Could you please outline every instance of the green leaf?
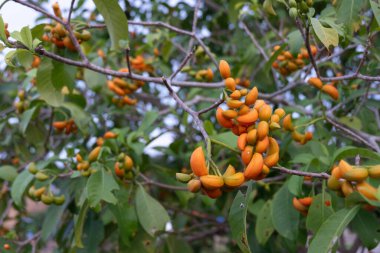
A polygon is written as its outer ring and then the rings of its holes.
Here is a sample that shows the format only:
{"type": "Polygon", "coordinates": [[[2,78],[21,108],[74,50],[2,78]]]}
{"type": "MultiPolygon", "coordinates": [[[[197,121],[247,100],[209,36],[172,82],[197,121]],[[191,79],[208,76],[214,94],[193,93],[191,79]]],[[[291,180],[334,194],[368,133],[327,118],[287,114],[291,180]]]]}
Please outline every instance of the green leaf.
{"type": "Polygon", "coordinates": [[[292,175],[287,183],[289,192],[296,196],[300,195],[302,192],[302,187],[304,179],[304,178],[297,175],[292,175]]]}
{"type": "Polygon", "coordinates": [[[55,88],[59,90],[63,90],[61,89],[66,86],[67,87],[71,90],[72,90],[75,84],[75,77],[77,70],[77,68],[73,66],[56,61],[53,61],[52,80],[52,82],[55,88]]]}
{"type": "Polygon", "coordinates": [[[336,241],[340,237],[344,230],[359,211],[360,207],[359,205],[349,209],[347,208],[342,209],[335,213],[330,216],[321,226],[317,232],[308,249],[308,253],[326,253],[330,252],[336,241]]]}
{"type": "Polygon", "coordinates": [[[179,253],[177,252],[186,253],[193,253],[193,251],[191,247],[187,241],[182,238],[183,237],[173,235],[169,235],[166,239],[166,243],[165,245],[166,249],[165,253],[179,253]]]}
{"type": "Polygon", "coordinates": [[[0,166],[0,178],[6,181],[13,182],[17,176],[18,175],[17,170],[18,169],[13,166],[9,165],[2,165],[4,166],[0,166]]]}
{"type": "Polygon", "coordinates": [[[15,55],[19,63],[25,68],[30,68],[34,58],[32,53],[29,51],[25,49],[17,49],[16,51],[16,55],[15,55]]]}
{"type": "MultiPolygon", "coordinates": [[[[84,72],[84,79],[88,87],[95,90],[105,86],[107,80],[106,76],[97,72],[87,69],[85,69],[84,72]]],[[[103,64],[102,63],[102,60],[99,58],[91,62],[94,64],[99,65],[103,64]]]]}
{"type": "Polygon", "coordinates": [[[338,9],[337,14],[338,21],[346,25],[346,29],[350,35],[353,31],[354,31],[358,30],[360,23],[360,17],[359,13],[360,13],[361,6],[364,1],[358,0],[342,0],[338,9]]]}
{"type": "Polygon", "coordinates": [[[97,9],[103,17],[108,31],[110,35],[111,41],[112,47],[111,45],[112,50],[120,50],[119,43],[120,40],[128,40],[129,36],[128,27],[128,21],[126,15],[123,11],[119,5],[117,0],[110,0],[106,1],[100,0],[94,0],[97,9]]]}
{"type": "Polygon", "coordinates": [[[58,206],[56,205],[50,205],[47,211],[44,215],[44,220],[42,224],[41,235],[42,240],[46,241],[53,237],[59,227],[59,223],[61,222],[61,218],[63,214],[67,207],[68,201],[66,204],[58,206]]]}
{"type": "Polygon", "coordinates": [[[308,214],[306,220],[306,225],[307,229],[312,231],[316,233],[325,220],[334,213],[334,212],[331,205],[331,198],[329,194],[325,192],[323,192],[313,197],[313,201],[308,211],[308,214]],[[326,206],[326,201],[330,201],[330,206],[326,206]]]}
{"type": "Polygon", "coordinates": [[[378,0],[371,0],[369,1],[371,6],[371,7],[374,14],[374,16],[377,22],[378,26],[380,26],[380,5],[378,0]]]}
{"type": "Polygon", "coordinates": [[[268,200],[261,209],[256,220],[257,220],[255,231],[257,241],[261,244],[266,244],[266,243],[274,231],[274,227],[273,227],[271,211],[272,211],[272,201],[268,200]]]}
{"type": "Polygon", "coordinates": [[[231,132],[225,132],[223,133],[211,136],[210,138],[213,143],[226,147],[232,150],[236,150],[237,152],[241,152],[236,148],[237,138],[238,137],[231,132]]]}
{"type": "Polygon", "coordinates": [[[362,128],[362,124],[361,120],[357,117],[342,116],[344,117],[340,117],[339,120],[340,122],[354,129],[361,130],[362,128]]]}
{"type": "Polygon", "coordinates": [[[377,218],[375,214],[373,213],[362,210],[361,209],[357,215],[356,215],[351,224],[351,225],[353,229],[357,234],[359,238],[365,247],[367,247],[369,251],[370,250],[376,247],[380,242],[380,226],[377,218]]]}
{"type": "Polygon", "coordinates": [[[74,245],[79,248],[84,248],[82,240],[83,229],[85,221],[86,216],[89,206],[87,201],[85,201],[81,207],[79,213],[79,215],[75,215],[74,218],[74,224],[75,222],[74,231],[74,245]]]}
{"type": "Polygon", "coordinates": [[[31,30],[30,31],[29,27],[26,26],[22,28],[20,32],[19,31],[15,31],[11,33],[11,37],[22,43],[23,45],[29,49],[32,49],[33,47],[33,42],[31,30]]]}
{"type": "Polygon", "coordinates": [[[99,166],[97,172],[91,175],[86,185],[87,197],[90,207],[94,207],[99,204],[101,200],[103,200],[109,203],[116,204],[117,200],[112,192],[114,190],[118,190],[119,187],[114,178],[112,174],[106,172],[105,169],[99,166]]]}
{"type": "Polygon", "coordinates": [[[139,130],[139,131],[146,132],[152,125],[158,117],[160,115],[155,111],[148,111],[145,115],[143,120],[140,125],[139,130]]]}
{"type": "Polygon", "coordinates": [[[140,224],[149,235],[154,236],[156,232],[164,230],[166,223],[170,221],[170,218],[165,208],[155,199],[148,194],[145,190],[142,185],[139,184],[136,193],[135,199],[136,211],[140,224]]]}
{"type": "Polygon", "coordinates": [[[33,117],[35,113],[38,108],[38,106],[36,106],[32,108],[27,110],[21,115],[20,130],[24,135],[26,131],[30,122],[33,117]]]}
{"type": "Polygon", "coordinates": [[[18,175],[14,181],[12,185],[11,192],[11,196],[15,204],[20,207],[22,206],[22,198],[24,193],[26,189],[34,178],[34,175],[28,172],[30,171],[27,170],[25,170],[19,174],[18,175]]]}
{"type": "Polygon", "coordinates": [[[313,29],[318,38],[324,45],[328,50],[330,46],[334,46],[334,47],[338,46],[339,40],[339,36],[337,31],[333,28],[327,28],[323,26],[322,25],[318,19],[314,18],[310,18],[313,29]]]}
{"type": "Polygon", "coordinates": [[[9,44],[5,33],[5,24],[1,15],[0,16],[0,37],[1,41],[2,41],[7,45],[9,44]]]}
{"type": "Polygon", "coordinates": [[[14,63],[14,60],[17,55],[17,50],[12,50],[14,51],[10,51],[5,55],[4,60],[5,58],[5,62],[8,66],[12,67],[16,67],[14,63]]]}
{"type": "Polygon", "coordinates": [[[266,13],[273,15],[277,15],[273,7],[272,0],[265,0],[263,4],[263,9],[264,9],[266,13]]]}
{"type": "Polygon", "coordinates": [[[236,194],[235,198],[232,203],[229,214],[228,218],[228,222],[230,226],[231,230],[232,237],[236,242],[240,249],[244,253],[249,253],[251,252],[248,241],[247,234],[247,226],[246,221],[248,205],[248,197],[252,190],[252,182],[249,182],[247,190],[244,195],[241,190],[236,194]]]}
{"type": "Polygon", "coordinates": [[[361,155],[359,156],[363,157],[375,160],[379,162],[380,162],[380,154],[368,149],[355,147],[351,146],[345,146],[347,147],[343,147],[335,151],[332,157],[332,163],[339,161],[347,157],[354,157],[357,155],[361,155]]]}
{"type": "Polygon", "coordinates": [[[40,94],[41,99],[43,100],[50,105],[55,107],[60,106],[63,102],[63,95],[62,95],[60,90],[56,89],[53,84],[52,79],[52,75],[53,67],[52,60],[47,58],[48,57],[43,57],[40,65],[37,71],[36,82],[37,89],[40,94]]]}
{"type": "Polygon", "coordinates": [[[66,108],[70,111],[70,112],[73,119],[75,123],[82,132],[86,134],[88,131],[88,124],[90,123],[91,119],[90,115],[89,115],[81,108],[75,104],[70,102],[65,102],[61,105],[66,108]]]}
{"type": "Polygon", "coordinates": [[[304,42],[301,34],[299,30],[296,30],[288,34],[287,39],[288,37],[288,42],[290,51],[293,55],[297,55],[300,51],[300,49],[303,45],[304,42]]]}
{"type": "Polygon", "coordinates": [[[294,208],[292,204],[293,195],[289,192],[287,184],[284,184],[277,192],[274,196],[272,206],[272,220],[274,227],[279,234],[284,237],[290,240],[294,240],[297,238],[299,219],[299,214],[294,208]]]}

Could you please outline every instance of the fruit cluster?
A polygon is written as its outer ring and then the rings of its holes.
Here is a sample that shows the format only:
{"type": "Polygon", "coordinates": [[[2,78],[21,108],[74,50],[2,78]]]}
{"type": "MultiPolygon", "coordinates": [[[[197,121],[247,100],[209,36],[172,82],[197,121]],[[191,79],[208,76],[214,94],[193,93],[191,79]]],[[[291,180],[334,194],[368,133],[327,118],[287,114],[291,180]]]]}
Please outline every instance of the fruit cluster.
{"type": "Polygon", "coordinates": [[[339,93],[336,87],[335,86],[336,82],[332,82],[324,85],[320,79],[316,77],[313,77],[308,80],[308,82],[309,84],[320,90],[324,93],[328,95],[335,100],[338,100],[339,98],[339,93]]]}
{"type": "Polygon", "coordinates": [[[212,72],[211,68],[207,68],[209,69],[202,69],[196,72],[195,77],[196,80],[199,81],[205,80],[208,81],[212,81],[214,76],[213,71],[212,72]]]}
{"type": "MultiPolygon", "coordinates": [[[[301,48],[296,58],[295,58],[291,52],[287,51],[283,51],[277,56],[276,60],[272,63],[272,67],[276,69],[276,70],[284,76],[290,75],[292,73],[300,69],[305,66],[306,61],[309,60],[309,56],[308,52],[305,48],[301,48]]],[[[311,45],[310,48],[313,56],[315,56],[317,52],[317,48],[313,45],[311,45]]],[[[273,50],[272,54],[276,53],[276,51],[280,50],[280,46],[278,45],[273,48],[273,50]]]]}
{"type": "Polygon", "coordinates": [[[129,156],[123,153],[120,153],[117,160],[114,165],[114,170],[116,175],[121,178],[127,177],[131,177],[132,175],[132,169],[134,164],[132,158],[129,156]]]}
{"type": "MultiPolygon", "coordinates": [[[[72,51],[76,51],[74,44],[70,37],[68,36],[68,32],[62,24],[54,22],[50,25],[46,25],[44,28],[45,33],[42,38],[43,41],[50,42],[54,43],[58,48],[66,48],[72,51]]],[[[91,39],[91,33],[85,29],[81,31],[74,31],[75,38],[77,39],[80,45],[83,41],[87,41],[91,39]]],[[[53,4],[53,9],[55,16],[63,20],[64,20],[62,16],[61,10],[57,2],[53,4]]]]}
{"type": "Polygon", "coordinates": [[[87,158],[87,160],[84,160],[82,156],[78,153],[76,156],[76,159],[78,163],[76,167],[79,172],[80,170],[81,175],[87,177],[96,172],[97,171],[91,168],[91,163],[95,162],[98,158],[101,150],[101,146],[98,146],[93,149],[92,149],[87,158]]]}
{"type": "Polygon", "coordinates": [[[304,144],[305,144],[313,138],[313,136],[312,132],[306,132],[303,134],[302,134],[296,130],[296,129],[293,125],[291,115],[289,114],[285,116],[283,120],[283,128],[287,131],[291,132],[292,138],[295,141],[303,145],[304,144]]]}
{"type": "Polygon", "coordinates": [[[289,15],[293,18],[295,19],[296,18],[300,15],[306,15],[309,11],[309,7],[312,7],[313,3],[313,0],[288,0],[290,8],[289,9],[289,15]]]}
{"type": "Polygon", "coordinates": [[[311,204],[312,204],[313,198],[311,197],[299,198],[298,200],[295,196],[292,201],[293,205],[294,208],[302,214],[306,216],[308,212],[308,210],[311,204]]]}
{"type": "MultiPolygon", "coordinates": [[[[137,103],[137,99],[132,99],[127,95],[131,94],[144,85],[144,82],[138,81],[134,81],[134,83],[130,83],[120,78],[116,77],[111,80],[108,80],[107,83],[108,89],[114,93],[119,97],[113,97],[112,102],[120,107],[124,106],[125,105],[134,105],[137,103]]],[[[128,72],[128,68],[121,68],[123,69],[119,69],[119,72],[128,72]]]]}
{"type": "MultiPolygon", "coordinates": [[[[63,204],[65,200],[65,196],[63,194],[59,195],[54,195],[50,190],[50,186],[48,190],[46,186],[42,186],[38,188],[36,188],[34,184],[29,188],[28,193],[29,197],[36,201],[40,201],[45,204],[48,205],[53,204],[57,205],[61,205],[63,204]]],[[[42,171],[37,169],[35,163],[30,163],[28,167],[28,171],[32,174],[33,174],[36,180],[42,182],[46,181],[50,178],[47,174],[42,171]]]]}
{"type": "Polygon", "coordinates": [[[352,166],[344,160],[341,160],[338,165],[331,170],[331,175],[328,180],[327,185],[329,189],[336,191],[340,194],[346,197],[353,193],[356,190],[367,198],[371,200],[379,200],[376,195],[377,189],[367,182],[366,180],[368,177],[373,178],[380,178],[380,165],[370,166],[368,168],[364,167],[352,166]]]}
{"type": "Polygon", "coordinates": [[[16,110],[16,112],[20,114],[24,112],[29,106],[29,102],[26,99],[26,94],[25,90],[19,90],[19,92],[17,94],[18,101],[16,101],[14,102],[14,106],[16,110]]]}
{"type": "Polygon", "coordinates": [[[145,58],[141,55],[139,55],[134,58],[130,58],[130,60],[131,68],[137,71],[138,72],[145,72],[143,71],[149,72],[153,72],[153,67],[145,61],[145,58]]]}
{"type": "Polygon", "coordinates": [[[64,131],[66,135],[67,135],[71,133],[77,133],[78,129],[78,128],[73,119],[68,119],[70,120],[61,121],[57,121],[53,122],[53,126],[58,132],[62,132],[64,131]]]}

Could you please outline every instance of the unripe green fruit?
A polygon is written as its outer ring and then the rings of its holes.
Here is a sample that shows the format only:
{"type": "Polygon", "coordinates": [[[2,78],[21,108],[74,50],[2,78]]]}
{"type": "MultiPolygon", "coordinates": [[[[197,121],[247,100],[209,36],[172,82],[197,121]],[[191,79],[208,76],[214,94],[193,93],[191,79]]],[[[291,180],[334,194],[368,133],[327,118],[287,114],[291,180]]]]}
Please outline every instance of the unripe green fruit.
{"type": "Polygon", "coordinates": [[[297,19],[298,13],[298,12],[296,8],[293,7],[289,9],[289,16],[295,19],[296,17],[297,19]]]}
{"type": "Polygon", "coordinates": [[[59,196],[55,196],[53,199],[54,204],[58,205],[62,205],[65,201],[65,197],[63,194],[59,196]]]}
{"type": "Polygon", "coordinates": [[[87,30],[83,30],[81,35],[81,39],[84,41],[87,41],[91,39],[91,33],[88,31],[87,30]]]}
{"type": "Polygon", "coordinates": [[[29,164],[28,171],[32,174],[36,174],[38,172],[38,168],[37,170],[35,163],[33,162],[29,164]]]}
{"type": "Polygon", "coordinates": [[[49,176],[42,172],[38,172],[35,174],[35,178],[40,181],[44,181],[48,179],[49,177],[49,176]]]}
{"type": "Polygon", "coordinates": [[[296,0],[289,0],[289,3],[290,7],[297,7],[297,3],[296,0]]]}
{"type": "Polygon", "coordinates": [[[309,6],[304,2],[302,2],[300,6],[300,9],[302,13],[307,13],[309,10],[309,6]]]}
{"type": "Polygon", "coordinates": [[[86,171],[81,171],[81,175],[86,177],[90,176],[91,172],[90,170],[84,170],[86,171]]]}
{"type": "Polygon", "coordinates": [[[182,173],[176,173],[176,179],[181,182],[183,183],[187,183],[190,179],[191,180],[192,177],[188,174],[182,173]]]}
{"type": "Polygon", "coordinates": [[[35,187],[33,186],[31,186],[28,191],[28,196],[33,198],[34,196],[35,198],[35,187]]]}
{"type": "Polygon", "coordinates": [[[306,3],[310,8],[313,4],[313,0],[306,0],[306,3]]]}
{"type": "Polygon", "coordinates": [[[120,153],[118,156],[118,161],[121,162],[124,160],[125,156],[125,154],[124,153],[120,153]]]}
{"type": "Polygon", "coordinates": [[[52,203],[53,203],[54,199],[52,196],[43,194],[41,196],[41,200],[44,204],[49,205],[52,203]]]}

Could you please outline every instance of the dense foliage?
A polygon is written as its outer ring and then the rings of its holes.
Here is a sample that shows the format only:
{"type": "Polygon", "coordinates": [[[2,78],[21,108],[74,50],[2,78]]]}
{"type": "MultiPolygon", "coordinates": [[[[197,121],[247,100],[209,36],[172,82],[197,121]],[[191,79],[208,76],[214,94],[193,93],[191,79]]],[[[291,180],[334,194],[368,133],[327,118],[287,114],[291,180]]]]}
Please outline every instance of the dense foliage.
{"type": "Polygon", "coordinates": [[[376,0],[256,0],[132,1],[72,0],[66,9],[60,7],[61,2],[11,0],[4,2],[0,9],[9,4],[26,6],[40,15],[34,24],[15,32],[7,27],[15,20],[0,20],[0,43],[6,64],[0,74],[0,234],[1,252],[236,252],[355,252],[377,248],[380,238],[379,208],[380,204],[380,102],[379,47],[380,3],[376,0]]]}

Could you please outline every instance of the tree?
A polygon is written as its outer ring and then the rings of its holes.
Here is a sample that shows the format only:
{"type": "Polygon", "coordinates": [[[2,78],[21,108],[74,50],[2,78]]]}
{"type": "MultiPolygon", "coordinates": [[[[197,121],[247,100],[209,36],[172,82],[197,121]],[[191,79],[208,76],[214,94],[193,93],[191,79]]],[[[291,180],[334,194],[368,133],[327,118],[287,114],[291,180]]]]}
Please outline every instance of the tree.
{"type": "Polygon", "coordinates": [[[24,27],[19,31],[9,31],[5,21],[0,17],[0,39],[7,50],[0,89],[1,109],[0,179],[2,183],[0,198],[0,240],[4,250],[11,252],[330,252],[356,252],[377,247],[379,240],[380,117],[379,112],[379,43],[380,5],[376,0],[362,1],[349,0],[327,1],[298,0],[232,1],[211,0],[181,1],[72,1],[69,9],[63,9],[56,3],[13,0],[2,3],[16,2],[40,14],[36,25],[24,27]]]}

